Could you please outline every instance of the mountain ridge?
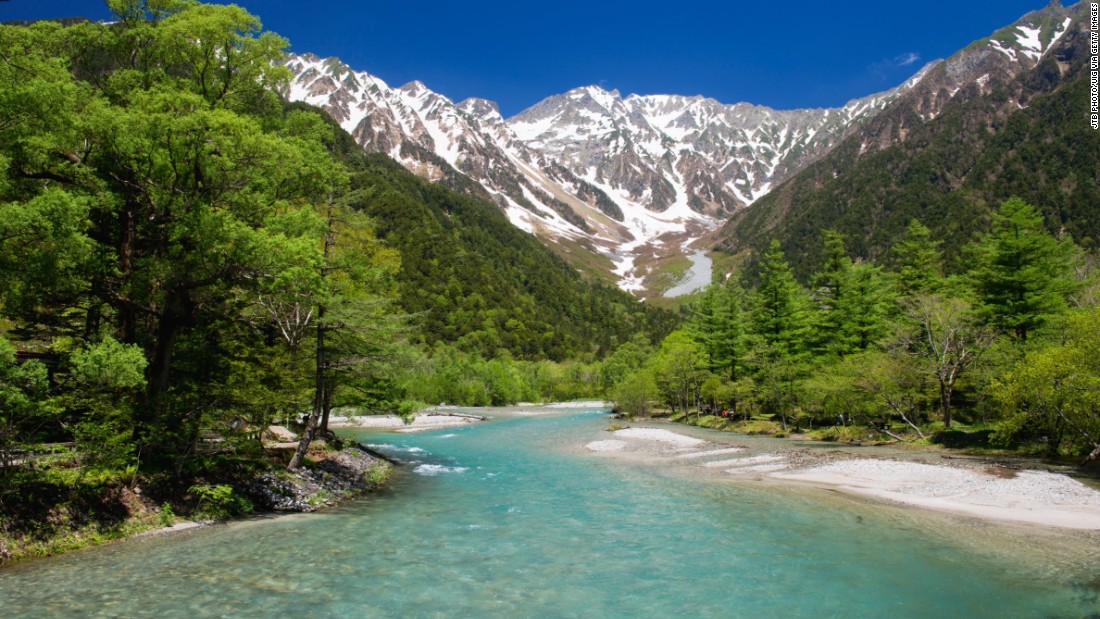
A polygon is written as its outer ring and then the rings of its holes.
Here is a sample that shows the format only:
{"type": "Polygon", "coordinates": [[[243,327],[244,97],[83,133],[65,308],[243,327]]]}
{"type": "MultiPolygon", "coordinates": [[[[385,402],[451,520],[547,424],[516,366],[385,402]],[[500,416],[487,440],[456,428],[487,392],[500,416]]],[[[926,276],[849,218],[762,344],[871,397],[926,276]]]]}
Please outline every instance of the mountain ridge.
{"type": "Polygon", "coordinates": [[[747,209],[735,214],[720,233],[717,248],[730,253],[763,250],[772,239],[779,239],[797,272],[805,277],[820,260],[821,230],[832,229],[846,234],[851,252],[874,261],[888,257],[890,243],[902,233],[911,218],[920,220],[941,238],[950,262],[959,263],[961,247],[980,232],[992,208],[1012,195],[1020,195],[1040,208],[1054,231],[1067,230],[1087,248],[1099,237],[1095,225],[1097,188],[1083,179],[1100,177],[1100,136],[1087,130],[1087,94],[1080,86],[1085,64],[1085,3],[1066,8],[1055,4],[1034,12],[957,52],[929,73],[926,79],[836,149],[747,209]],[[1014,41],[1020,46],[1007,54],[1005,41],[1014,41]]]}
{"type": "Polygon", "coordinates": [[[959,51],[949,59],[929,62],[910,78],[892,89],[851,100],[842,107],[780,110],[745,102],[725,104],[704,96],[622,94],[593,84],[548,97],[508,119],[494,102],[474,97],[456,103],[415,80],[395,89],[368,73],[355,71],[337,59],[293,54],[286,61],[294,76],[284,96],[324,108],[366,151],[385,153],[416,174],[429,180],[462,185],[460,175],[481,188],[465,187],[493,200],[515,225],[557,248],[582,246],[597,255],[589,258],[605,266],[595,270],[624,289],[651,296],[662,291],[653,266],[666,258],[681,259],[691,247],[700,248],[728,216],[740,217],[749,207],[829,153],[851,135],[861,133],[861,150],[878,151],[905,139],[912,127],[935,118],[950,101],[977,83],[980,91],[991,90],[1037,64],[1066,31],[1065,8],[1053,5],[1030,14],[959,51]],[[907,117],[876,124],[871,121],[903,99],[915,100],[907,117]]]}

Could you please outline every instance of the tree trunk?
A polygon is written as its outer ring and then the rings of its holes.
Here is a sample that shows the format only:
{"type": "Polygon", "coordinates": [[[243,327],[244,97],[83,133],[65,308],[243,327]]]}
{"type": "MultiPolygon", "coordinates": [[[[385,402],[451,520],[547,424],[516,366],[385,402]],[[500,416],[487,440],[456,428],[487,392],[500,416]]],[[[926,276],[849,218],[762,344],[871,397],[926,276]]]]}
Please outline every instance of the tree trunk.
{"type": "MultiPolygon", "coordinates": [[[[132,201],[128,199],[122,213],[121,229],[122,235],[118,242],[119,265],[122,281],[127,282],[131,279],[133,271],[134,239],[136,234],[134,213],[136,208],[132,201]]],[[[117,309],[119,317],[119,329],[123,343],[132,343],[136,342],[136,318],[134,309],[130,305],[123,303],[117,309]]]]}
{"type": "MultiPolygon", "coordinates": [[[[326,307],[320,303],[317,309],[317,341],[315,363],[315,385],[313,409],[294,455],[288,466],[289,471],[297,469],[315,436],[322,413],[324,413],[324,427],[327,431],[328,413],[326,399],[326,379],[325,336],[327,330],[324,323],[326,307]]],[[[334,239],[333,233],[334,210],[331,194],[328,203],[326,222],[327,226],[323,245],[321,274],[322,278],[327,278],[327,264],[334,239]]]]}
{"type": "Polygon", "coordinates": [[[325,306],[320,306],[317,313],[318,321],[315,374],[315,387],[313,407],[305,429],[302,434],[299,444],[288,466],[288,470],[296,470],[300,465],[302,460],[307,452],[317,430],[324,403],[325,381],[325,374],[324,370],[325,358],[324,352],[325,330],[323,326],[323,321],[325,313],[325,306]]]}
{"type": "Polygon", "coordinates": [[[322,413],[319,428],[321,436],[327,436],[329,431],[328,425],[332,406],[332,395],[335,387],[332,383],[325,386],[322,402],[322,413]]]}
{"type": "Polygon", "coordinates": [[[945,429],[950,429],[951,425],[951,395],[952,387],[945,380],[941,379],[940,382],[940,397],[941,409],[943,416],[945,429]]]}
{"type": "Polygon", "coordinates": [[[170,385],[173,352],[178,336],[191,318],[192,306],[186,292],[174,289],[169,291],[165,300],[165,306],[160,316],[155,334],[153,351],[147,370],[147,382],[144,406],[138,416],[138,423],[134,434],[139,433],[143,426],[151,423],[164,413],[164,397],[170,385]]]}
{"type": "Polygon", "coordinates": [[[1083,465],[1090,461],[1100,458],[1100,443],[1095,443],[1095,449],[1082,461],[1082,465],[1083,465]]]}

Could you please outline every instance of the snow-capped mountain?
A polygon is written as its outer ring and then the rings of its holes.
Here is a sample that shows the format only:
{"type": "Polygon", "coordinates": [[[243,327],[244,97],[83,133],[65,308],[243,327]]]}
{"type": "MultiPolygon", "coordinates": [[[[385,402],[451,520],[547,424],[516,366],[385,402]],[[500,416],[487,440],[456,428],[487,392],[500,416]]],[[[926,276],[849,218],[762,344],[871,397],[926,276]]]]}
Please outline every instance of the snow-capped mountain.
{"type": "Polygon", "coordinates": [[[871,117],[917,81],[834,109],[783,111],[747,104],[726,105],[703,97],[621,95],[591,85],[549,98],[510,119],[504,119],[493,102],[472,98],[457,104],[415,81],[395,89],[369,73],[355,71],[337,59],[295,54],[286,61],[294,76],[286,96],[322,107],[368,151],[386,153],[415,173],[439,181],[456,170],[479,183],[516,225],[556,244],[568,239],[610,258],[616,281],[627,290],[644,290],[647,273],[638,269],[638,256],[655,259],[665,255],[685,253],[684,248],[718,225],[719,218],[751,203],[770,188],[825,153],[862,120],[871,117]]]}
{"type": "Polygon", "coordinates": [[[730,254],[757,254],[778,239],[792,264],[804,275],[821,260],[820,244],[806,241],[819,236],[821,226],[847,235],[850,249],[872,260],[883,257],[914,217],[943,236],[943,247],[956,251],[970,239],[986,209],[1014,195],[1026,195],[1043,209],[1052,203],[1068,234],[1092,237],[1091,229],[1079,219],[1094,220],[1091,198],[1073,192],[1082,173],[1065,160],[1093,161],[1065,141],[1075,123],[1050,121],[1082,113],[1073,96],[1088,77],[1088,3],[1079,3],[1066,9],[1055,3],[971,44],[928,69],[920,81],[827,154],[747,208],[733,215],[714,238],[717,249],[730,254]]]}
{"type": "MultiPolygon", "coordinates": [[[[662,256],[685,254],[688,246],[717,226],[721,218],[747,206],[824,154],[900,98],[921,92],[916,109],[921,122],[932,118],[967,85],[990,88],[1038,62],[1070,24],[1063,8],[1053,5],[974,44],[945,62],[931,62],[899,87],[853,101],[840,108],[781,111],[745,103],[729,105],[702,96],[628,95],[591,85],[548,98],[510,119],[503,118],[494,102],[472,98],[457,104],[416,81],[395,89],[367,72],[356,71],[336,59],[294,54],[286,61],[294,76],[285,96],[325,108],[367,151],[387,153],[415,173],[436,181],[457,173],[476,181],[516,225],[570,252],[581,246],[607,257],[618,284],[629,291],[649,288],[647,267],[662,256]]],[[[867,147],[883,147],[906,136],[897,128],[867,137],[867,147]]]]}

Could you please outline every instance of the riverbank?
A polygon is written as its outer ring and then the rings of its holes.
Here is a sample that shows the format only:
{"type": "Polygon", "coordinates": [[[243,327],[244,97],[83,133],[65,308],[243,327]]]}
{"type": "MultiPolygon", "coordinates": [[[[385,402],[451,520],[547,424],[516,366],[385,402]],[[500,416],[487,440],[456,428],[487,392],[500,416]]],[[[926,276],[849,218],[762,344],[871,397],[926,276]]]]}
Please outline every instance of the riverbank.
{"type": "Polygon", "coordinates": [[[29,479],[14,476],[6,479],[5,497],[11,500],[0,501],[0,567],[25,559],[61,554],[69,551],[135,537],[172,533],[255,513],[276,512],[309,512],[322,509],[383,486],[390,475],[391,464],[362,447],[354,445],[334,453],[311,452],[316,461],[295,471],[284,470],[277,457],[274,461],[226,457],[200,472],[176,476],[165,474],[141,475],[129,479],[80,477],[66,478],[61,470],[52,477],[29,479]]]}
{"type": "Polygon", "coordinates": [[[655,424],[613,430],[610,435],[584,444],[587,452],[604,457],[624,457],[661,465],[685,467],[692,473],[743,482],[750,481],[804,485],[877,500],[999,522],[1013,522],[1069,529],[1100,530],[1100,491],[1059,472],[1031,468],[1018,462],[1008,465],[982,458],[947,459],[937,454],[881,447],[861,455],[833,447],[818,445],[810,447],[796,440],[783,447],[775,439],[763,445],[752,437],[729,436],[729,441],[687,432],[673,431],[655,424]]]}
{"type": "Polygon", "coordinates": [[[329,419],[329,428],[357,428],[390,429],[400,432],[416,432],[451,427],[457,427],[487,420],[485,416],[449,411],[444,407],[434,407],[425,411],[420,412],[408,419],[395,415],[334,416],[329,419]]]}

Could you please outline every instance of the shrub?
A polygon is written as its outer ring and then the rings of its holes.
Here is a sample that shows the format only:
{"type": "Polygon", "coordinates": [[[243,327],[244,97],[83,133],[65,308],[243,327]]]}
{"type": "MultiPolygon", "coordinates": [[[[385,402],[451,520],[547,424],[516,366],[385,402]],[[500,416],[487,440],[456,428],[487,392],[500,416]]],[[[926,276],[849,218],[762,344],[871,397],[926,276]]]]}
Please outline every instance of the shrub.
{"type": "Polygon", "coordinates": [[[190,487],[188,492],[198,497],[198,504],[195,511],[195,516],[213,519],[223,519],[252,512],[254,506],[248,499],[239,495],[232,486],[224,484],[213,485],[205,484],[197,484],[190,487]]]}

